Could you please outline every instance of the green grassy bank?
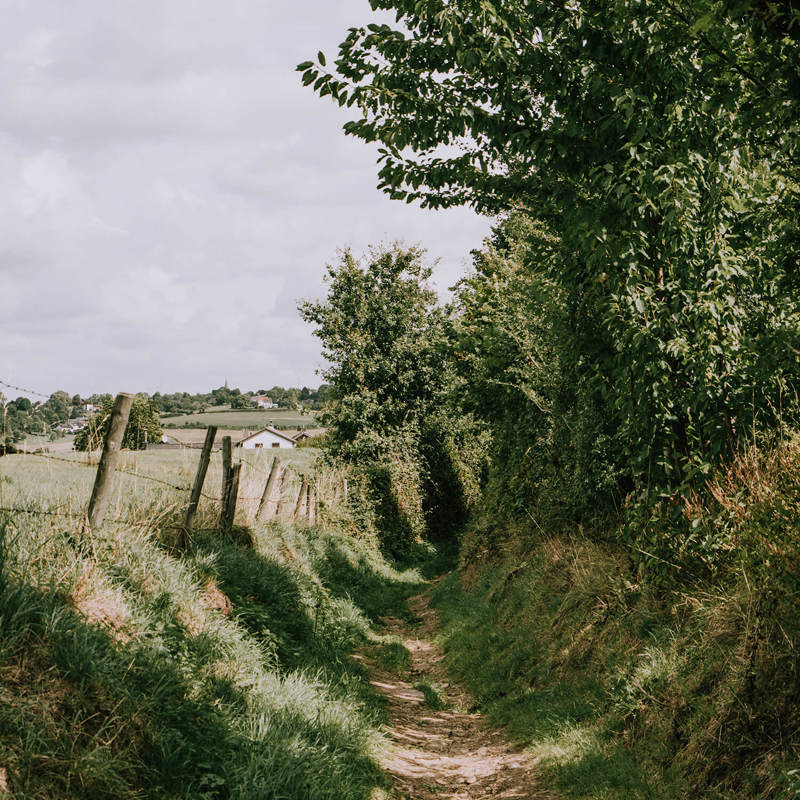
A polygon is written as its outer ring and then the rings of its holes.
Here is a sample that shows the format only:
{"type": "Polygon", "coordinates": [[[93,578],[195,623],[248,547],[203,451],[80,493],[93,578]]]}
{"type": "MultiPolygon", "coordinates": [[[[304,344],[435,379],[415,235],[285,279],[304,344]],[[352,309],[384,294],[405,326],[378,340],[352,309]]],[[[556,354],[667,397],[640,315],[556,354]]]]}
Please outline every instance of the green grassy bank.
{"type": "Polygon", "coordinates": [[[201,505],[197,535],[187,553],[175,553],[173,527],[183,503],[169,487],[120,481],[127,493],[112,505],[114,520],[91,534],[80,534],[74,518],[45,514],[83,507],[93,473],[78,465],[48,464],[8,457],[0,465],[1,504],[26,509],[0,515],[0,795],[18,798],[193,798],[320,798],[366,800],[386,783],[375,759],[383,744],[379,729],[384,711],[350,652],[367,642],[381,643],[372,626],[378,615],[398,611],[421,578],[415,571],[399,571],[382,559],[374,546],[335,530],[270,525],[253,526],[254,548],[221,541],[213,531],[215,512],[211,505],[201,505]]]}
{"type": "Polygon", "coordinates": [[[545,783],[571,798],[614,800],[641,798],[800,798],[800,666],[796,583],[800,537],[800,453],[795,443],[769,454],[742,459],[709,488],[709,501],[690,511],[704,521],[697,527],[728,525],[727,568],[716,576],[680,577],[654,585],[642,579],[632,567],[625,548],[574,529],[548,534],[530,525],[476,526],[465,536],[460,575],[453,574],[437,587],[435,598],[443,617],[442,641],[451,670],[468,684],[480,708],[530,747],[539,762],[545,783]]]}

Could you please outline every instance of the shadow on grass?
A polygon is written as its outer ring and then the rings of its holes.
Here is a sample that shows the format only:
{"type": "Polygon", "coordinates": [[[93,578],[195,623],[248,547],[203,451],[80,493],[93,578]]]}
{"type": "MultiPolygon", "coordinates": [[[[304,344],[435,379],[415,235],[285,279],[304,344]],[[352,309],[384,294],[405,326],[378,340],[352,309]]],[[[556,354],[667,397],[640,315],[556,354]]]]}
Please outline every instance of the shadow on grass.
{"type": "Polygon", "coordinates": [[[234,602],[236,620],[226,620],[214,611],[204,629],[191,634],[179,620],[178,603],[165,589],[145,602],[130,591],[129,603],[140,601],[140,628],[127,642],[75,612],[64,597],[34,588],[17,576],[0,579],[0,758],[13,792],[24,798],[236,798],[319,798],[365,800],[387,780],[375,761],[377,709],[355,665],[345,658],[349,639],[328,640],[330,629],[317,608],[323,594],[315,598],[303,574],[235,545],[204,542],[185,561],[214,566],[220,584],[234,602]]]}
{"type": "Polygon", "coordinates": [[[672,782],[658,787],[630,748],[610,743],[598,719],[608,711],[613,700],[593,669],[574,667],[568,675],[553,670],[547,649],[547,631],[538,636],[523,624],[515,624],[529,598],[522,594],[514,602],[507,596],[500,602],[490,600],[492,587],[498,584],[498,575],[487,569],[470,591],[464,592],[455,574],[440,584],[434,594],[434,603],[442,614],[442,641],[448,665],[469,687],[479,707],[496,722],[505,726],[516,740],[533,749],[540,761],[542,774],[568,796],[578,798],[671,798],[676,786],[672,782]],[[485,655],[479,659],[474,658],[477,651],[485,655]]]}

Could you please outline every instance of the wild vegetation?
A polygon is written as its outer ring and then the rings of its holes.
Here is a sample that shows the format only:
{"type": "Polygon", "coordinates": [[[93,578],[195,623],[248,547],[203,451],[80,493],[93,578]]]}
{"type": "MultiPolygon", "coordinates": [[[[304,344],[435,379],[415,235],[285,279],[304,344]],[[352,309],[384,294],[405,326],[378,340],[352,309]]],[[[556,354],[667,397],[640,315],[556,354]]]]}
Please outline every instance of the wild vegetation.
{"type": "MultiPolygon", "coordinates": [[[[186,498],[166,484],[139,481],[129,472],[156,472],[163,480],[184,482],[195,466],[180,453],[127,454],[107,522],[100,530],[80,533],[78,519],[89,495],[94,471],[77,460],[70,464],[21,455],[4,457],[0,482],[0,505],[15,511],[0,511],[0,792],[27,798],[143,797],[200,798],[366,798],[386,781],[375,760],[382,746],[382,707],[368,687],[361,667],[347,655],[357,646],[385,646],[373,624],[380,614],[397,613],[404,596],[422,581],[419,572],[392,568],[371,543],[328,525],[312,529],[279,523],[255,525],[245,503],[236,522],[251,529],[252,548],[216,535],[216,505],[204,499],[190,549],[179,553],[175,548],[177,523],[186,498]]],[[[245,495],[264,483],[254,473],[241,484],[245,495]]],[[[212,480],[219,480],[219,465],[212,465],[212,480]]]]}
{"type": "Polygon", "coordinates": [[[800,670],[797,627],[790,614],[800,591],[800,533],[795,515],[800,321],[798,313],[800,10],[789,2],[660,3],[589,0],[580,3],[372,0],[373,9],[394,12],[397,20],[350,29],[330,67],[323,53],[297,67],[306,86],[357,112],[345,132],[379,146],[380,185],[391,197],[436,208],[466,203],[497,216],[493,232],[445,309],[428,303],[420,253],[397,248],[333,267],[327,302],[305,307],[335,367],[329,371],[333,455],[360,465],[380,503],[403,524],[381,527],[391,544],[437,526],[443,497],[472,515],[460,549],[466,593],[458,604],[443,595],[451,659],[489,708],[538,748],[574,796],[795,796],[800,758],[800,726],[793,697],[800,670]],[[338,429],[368,444],[357,453],[335,446],[338,429]],[[398,473],[379,485],[371,477],[382,462],[398,473]],[[602,783],[589,778],[601,761],[608,767],[602,783]],[[474,653],[495,649],[493,657],[475,664],[474,653]]]}
{"type": "MultiPolygon", "coordinates": [[[[795,2],[599,0],[563,3],[526,0],[370,0],[373,9],[395,12],[397,21],[350,29],[330,69],[323,54],[299,66],[304,84],[356,112],[346,132],[380,146],[380,185],[392,197],[438,208],[465,202],[496,216],[493,232],[444,306],[431,290],[424,251],[397,245],[343,256],[328,268],[329,295],[300,306],[327,355],[325,466],[350,482],[346,504],[324,510],[316,528],[256,524],[237,542],[219,540],[207,505],[191,546],[178,555],[174,489],[118,496],[107,526],[83,537],[70,514],[86,505],[90,470],[42,461],[47,481],[18,456],[3,458],[0,662],[2,776],[26,796],[367,798],[384,780],[375,760],[381,711],[348,652],[358,644],[375,643],[385,665],[403,666],[409,655],[370,626],[388,611],[403,616],[403,595],[420,585],[421,575],[390,560],[431,555],[425,540],[459,548],[459,569],[436,590],[449,666],[470,685],[477,703],[534,752],[551,790],[574,798],[800,797],[800,632],[796,610],[800,587],[800,366],[798,126],[800,16],[795,2]]],[[[232,389],[214,399],[234,406],[232,389]]]]}

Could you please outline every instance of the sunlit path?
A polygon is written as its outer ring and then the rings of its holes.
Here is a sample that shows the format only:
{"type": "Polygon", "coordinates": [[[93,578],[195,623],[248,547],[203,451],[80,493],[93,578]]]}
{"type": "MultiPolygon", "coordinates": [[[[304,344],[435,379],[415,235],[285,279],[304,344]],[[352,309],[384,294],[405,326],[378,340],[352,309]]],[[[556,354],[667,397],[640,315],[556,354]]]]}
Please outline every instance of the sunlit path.
{"type": "Polygon", "coordinates": [[[444,709],[434,710],[426,705],[425,694],[407,681],[379,667],[373,667],[371,684],[387,699],[391,724],[388,732],[393,744],[382,760],[382,765],[394,778],[398,795],[409,800],[427,800],[431,798],[448,798],[461,800],[485,798],[545,798],[550,796],[538,782],[531,758],[509,742],[502,731],[492,728],[480,714],[469,712],[474,700],[459,687],[449,683],[442,663],[442,654],[432,640],[438,621],[438,614],[430,607],[427,593],[410,599],[410,608],[420,621],[415,628],[396,618],[384,618],[388,632],[400,638],[410,654],[411,662],[407,677],[442,687],[439,696],[444,709]]]}

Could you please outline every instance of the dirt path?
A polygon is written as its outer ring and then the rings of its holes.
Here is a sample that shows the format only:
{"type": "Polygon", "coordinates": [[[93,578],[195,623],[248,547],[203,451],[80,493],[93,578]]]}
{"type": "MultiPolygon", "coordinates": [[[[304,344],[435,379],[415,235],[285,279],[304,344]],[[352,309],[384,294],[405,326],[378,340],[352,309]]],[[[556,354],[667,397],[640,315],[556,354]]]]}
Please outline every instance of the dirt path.
{"type": "Polygon", "coordinates": [[[442,664],[442,655],[432,640],[438,625],[438,614],[430,606],[425,593],[410,600],[409,606],[421,622],[415,627],[395,618],[385,618],[387,631],[399,637],[411,654],[410,683],[370,663],[373,684],[388,700],[391,723],[389,733],[394,745],[381,763],[394,778],[397,792],[404,800],[476,800],[480,798],[523,798],[541,800],[551,797],[538,783],[530,759],[519,749],[510,744],[502,731],[491,727],[480,714],[468,712],[474,701],[463,689],[450,683],[442,664]],[[412,686],[424,680],[439,687],[445,710],[433,710],[426,705],[424,694],[412,686]]]}

